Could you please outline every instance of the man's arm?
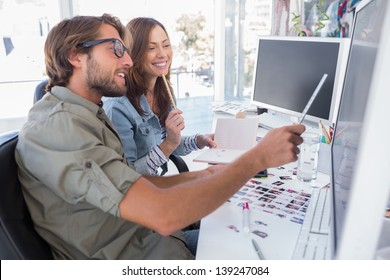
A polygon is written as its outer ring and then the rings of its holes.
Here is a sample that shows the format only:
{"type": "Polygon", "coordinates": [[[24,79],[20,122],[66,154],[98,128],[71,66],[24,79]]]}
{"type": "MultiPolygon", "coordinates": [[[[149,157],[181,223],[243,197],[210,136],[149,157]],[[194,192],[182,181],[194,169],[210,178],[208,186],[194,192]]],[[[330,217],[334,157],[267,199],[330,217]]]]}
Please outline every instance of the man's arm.
{"type": "Polygon", "coordinates": [[[193,180],[208,176],[225,167],[223,166],[225,165],[214,165],[202,170],[189,172],[185,172],[174,175],[166,176],[143,175],[144,178],[151,182],[155,185],[160,188],[167,188],[183,183],[193,180]]]}
{"type": "MultiPolygon", "coordinates": [[[[180,183],[169,188],[160,188],[144,177],[142,177],[131,186],[119,206],[122,218],[141,224],[158,232],[163,235],[167,235],[196,221],[213,211],[228,199],[253,176],[260,170],[281,165],[297,160],[298,149],[297,145],[302,144],[302,139],[299,135],[304,131],[304,125],[293,125],[271,131],[253,148],[232,163],[219,168],[213,167],[196,173],[184,175],[188,181],[184,180],[180,183]]],[[[159,179],[163,183],[174,179],[162,177],[153,182],[158,183],[159,179]]],[[[176,180],[181,180],[179,176],[176,180]]]]}

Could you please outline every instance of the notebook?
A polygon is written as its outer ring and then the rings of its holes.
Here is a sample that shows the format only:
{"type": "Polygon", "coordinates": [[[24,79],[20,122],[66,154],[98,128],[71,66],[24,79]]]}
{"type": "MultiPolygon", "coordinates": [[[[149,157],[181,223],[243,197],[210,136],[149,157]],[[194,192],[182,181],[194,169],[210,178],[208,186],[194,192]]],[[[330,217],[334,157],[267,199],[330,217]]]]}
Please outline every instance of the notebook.
{"type": "Polygon", "coordinates": [[[228,164],[237,158],[255,145],[258,126],[258,117],[253,117],[251,118],[221,118],[217,119],[214,139],[217,144],[217,148],[207,149],[193,160],[196,162],[203,162],[213,164],[228,164]]]}

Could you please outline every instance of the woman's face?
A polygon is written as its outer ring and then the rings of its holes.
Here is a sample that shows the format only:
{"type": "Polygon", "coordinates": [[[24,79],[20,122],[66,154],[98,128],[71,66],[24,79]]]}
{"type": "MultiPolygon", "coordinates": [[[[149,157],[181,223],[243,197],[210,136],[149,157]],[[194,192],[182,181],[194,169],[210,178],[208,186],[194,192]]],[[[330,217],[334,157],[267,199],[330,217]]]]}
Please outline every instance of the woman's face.
{"type": "Polygon", "coordinates": [[[162,74],[166,75],[172,62],[172,50],[170,42],[168,36],[160,26],[156,25],[151,31],[149,35],[149,41],[148,48],[146,52],[146,56],[144,62],[144,72],[152,78],[156,78],[162,74]]]}

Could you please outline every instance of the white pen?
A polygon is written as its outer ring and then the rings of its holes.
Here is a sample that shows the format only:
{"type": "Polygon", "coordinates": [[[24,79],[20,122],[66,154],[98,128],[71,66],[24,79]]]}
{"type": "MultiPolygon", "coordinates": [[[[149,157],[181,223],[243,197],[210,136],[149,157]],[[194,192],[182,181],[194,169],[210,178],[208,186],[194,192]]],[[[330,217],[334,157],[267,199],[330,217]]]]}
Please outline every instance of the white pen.
{"type": "Polygon", "coordinates": [[[260,260],[265,260],[264,255],[263,255],[257,242],[255,241],[257,240],[252,239],[252,243],[258,256],[260,260]]]}
{"type": "Polygon", "coordinates": [[[325,73],[321,79],[312,95],[306,105],[299,119],[298,123],[301,124],[303,121],[307,113],[311,106],[318,94],[328,76],[326,73],[325,73]]]}
{"type": "Polygon", "coordinates": [[[243,206],[243,230],[245,233],[249,233],[250,232],[249,223],[249,206],[248,202],[245,202],[243,206]]]}

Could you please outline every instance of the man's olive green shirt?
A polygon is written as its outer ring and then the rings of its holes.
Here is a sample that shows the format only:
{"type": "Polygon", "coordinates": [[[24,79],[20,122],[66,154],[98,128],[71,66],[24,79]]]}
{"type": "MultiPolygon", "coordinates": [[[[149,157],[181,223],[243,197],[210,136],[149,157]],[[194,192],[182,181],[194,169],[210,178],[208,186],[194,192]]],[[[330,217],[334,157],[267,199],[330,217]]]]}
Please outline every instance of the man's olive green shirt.
{"type": "Polygon", "coordinates": [[[119,205],[128,189],[141,176],[124,160],[122,144],[114,128],[101,107],[81,97],[64,87],[56,86],[38,102],[31,109],[26,123],[20,132],[15,156],[19,167],[19,176],[23,189],[23,193],[37,231],[51,246],[55,258],[62,259],[188,259],[193,257],[184,245],[181,231],[170,237],[164,237],[142,226],[122,219],[119,212],[119,205]]]}

